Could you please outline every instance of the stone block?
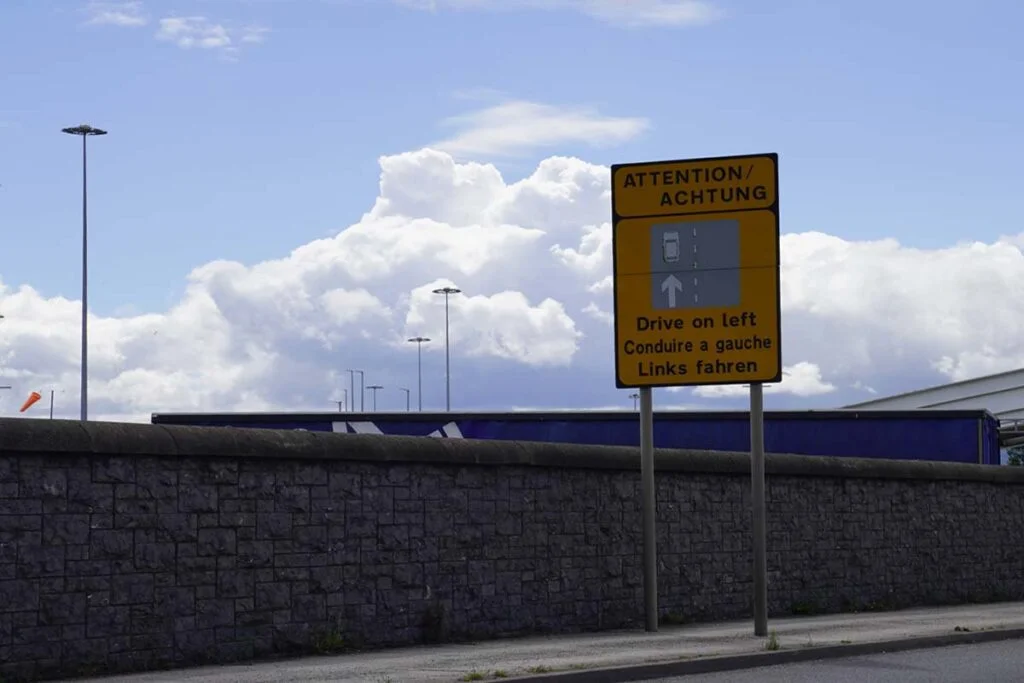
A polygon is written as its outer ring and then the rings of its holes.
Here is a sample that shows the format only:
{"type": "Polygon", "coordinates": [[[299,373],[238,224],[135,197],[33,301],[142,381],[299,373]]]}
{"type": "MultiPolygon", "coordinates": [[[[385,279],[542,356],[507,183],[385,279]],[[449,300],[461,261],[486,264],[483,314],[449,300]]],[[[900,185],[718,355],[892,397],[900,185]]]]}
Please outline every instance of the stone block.
{"type": "Polygon", "coordinates": [[[271,539],[290,539],[293,533],[292,518],[290,514],[285,512],[274,512],[270,513],[257,513],[257,525],[256,538],[262,540],[271,539]]]}
{"type": "Polygon", "coordinates": [[[118,636],[124,636],[130,633],[131,620],[128,605],[103,605],[93,606],[89,605],[86,610],[87,637],[92,638],[106,638],[118,636]]]}
{"type": "Polygon", "coordinates": [[[11,612],[24,612],[38,610],[39,606],[40,594],[38,584],[34,581],[22,579],[0,581],[0,613],[11,612]]]}
{"type": "Polygon", "coordinates": [[[200,556],[212,556],[235,555],[237,539],[235,529],[216,527],[216,528],[199,529],[197,539],[197,551],[200,556]]]}
{"type": "Polygon", "coordinates": [[[213,513],[218,512],[218,496],[216,487],[211,484],[195,484],[179,488],[177,502],[177,511],[185,513],[213,513]]]}
{"type": "Polygon", "coordinates": [[[226,598],[216,598],[218,599],[196,600],[196,628],[205,629],[223,626],[233,626],[235,617],[235,600],[226,598]]]}

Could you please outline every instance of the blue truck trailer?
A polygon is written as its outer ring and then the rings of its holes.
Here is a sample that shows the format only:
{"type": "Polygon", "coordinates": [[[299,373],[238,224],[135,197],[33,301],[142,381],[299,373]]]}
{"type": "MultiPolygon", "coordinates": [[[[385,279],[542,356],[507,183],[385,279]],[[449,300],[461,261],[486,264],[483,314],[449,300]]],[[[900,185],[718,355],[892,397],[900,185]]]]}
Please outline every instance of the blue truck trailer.
{"type": "MultiPolygon", "coordinates": [[[[986,410],[845,410],[764,412],[765,444],[767,452],[826,456],[938,461],[1000,465],[999,421],[986,410]]],[[[636,446],[639,442],[639,417],[635,411],[580,411],[442,412],[209,413],[154,413],[150,419],[153,424],[233,427],[420,436],[636,446]]],[[[739,451],[749,451],[749,413],[745,411],[663,411],[654,413],[654,447],[739,451]]]]}

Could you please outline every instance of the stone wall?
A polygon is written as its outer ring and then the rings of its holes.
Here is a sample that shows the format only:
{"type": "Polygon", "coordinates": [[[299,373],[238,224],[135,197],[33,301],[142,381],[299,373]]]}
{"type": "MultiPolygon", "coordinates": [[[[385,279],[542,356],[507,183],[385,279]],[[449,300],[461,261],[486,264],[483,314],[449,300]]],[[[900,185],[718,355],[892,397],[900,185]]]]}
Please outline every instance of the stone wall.
{"type": "MultiPolygon", "coordinates": [[[[251,659],[268,655],[534,633],[605,629],[643,625],[639,456],[633,449],[421,438],[0,419],[0,674],[4,681],[251,659]]],[[[771,615],[1022,598],[1024,583],[1024,472],[1002,467],[770,455],[767,490],[770,609],[771,615]]],[[[660,609],[669,622],[740,618],[750,615],[749,458],[738,454],[665,451],[657,454],[660,609]]]]}

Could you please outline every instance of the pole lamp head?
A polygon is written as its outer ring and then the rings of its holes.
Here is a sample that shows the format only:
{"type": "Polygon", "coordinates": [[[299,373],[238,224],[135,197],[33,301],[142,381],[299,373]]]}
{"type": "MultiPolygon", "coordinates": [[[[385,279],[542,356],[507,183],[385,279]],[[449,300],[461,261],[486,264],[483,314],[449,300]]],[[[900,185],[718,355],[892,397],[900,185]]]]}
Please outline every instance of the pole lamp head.
{"type": "Polygon", "coordinates": [[[73,127],[63,128],[62,132],[73,135],[88,136],[93,136],[106,135],[107,131],[84,124],[73,127]]]}

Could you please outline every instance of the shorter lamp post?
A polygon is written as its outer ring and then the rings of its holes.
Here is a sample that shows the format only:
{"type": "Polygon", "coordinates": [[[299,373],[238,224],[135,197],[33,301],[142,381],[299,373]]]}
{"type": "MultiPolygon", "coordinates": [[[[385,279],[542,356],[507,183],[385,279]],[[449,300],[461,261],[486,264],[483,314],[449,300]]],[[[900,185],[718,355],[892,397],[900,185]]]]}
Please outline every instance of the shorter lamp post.
{"type": "Polygon", "coordinates": [[[421,336],[417,336],[407,340],[408,342],[417,344],[418,351],[417,372],[418,402],[418,410],[422,411],[423,407],[422,402],[422,344],[432,341],[429,338],[421,336]]]}
{"type": "Polygon", "coordinates": [[[384,388],[382,385],[370,385],[366,387],[366,388],[372,391],[372,409],[375,413],[377,409],[376,398],[377,394],[377,390],[384,388]]]}
{"type": "Polygon", "coordinates": [[[347,390],[343,390],[343,399],[339,400],[334,400],[330,402],[336,403],[338,407],[338,412],[343,412],[347,404],[347,390]]]}
{"type": "Polygon", "coordinates": [[[450,357],[449,334],[449,296],[455,294],[461,293],[462,289],[447,286],[432,290],[432,293],[444,295],[445,301],[445,350],[446,358],[445,362],[446,394],[446,412],[451,412],[450,372],[450,357]]]}
{"type": "Polygon", "coordinates": [[[350,374],[351,388],[351,405],[354,411],[356,403],[355,382],[354,378],[355,374],[359,374],[360,378],[359,409],[360,413],[364,411],[364,406],[365,390],[363,386],[364,380],[364,370],[350,369],[346,371],[350,374]]]}

